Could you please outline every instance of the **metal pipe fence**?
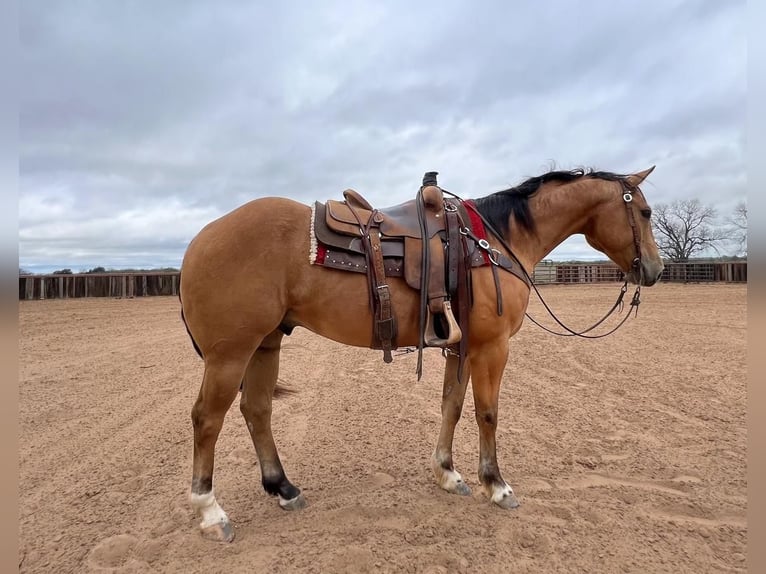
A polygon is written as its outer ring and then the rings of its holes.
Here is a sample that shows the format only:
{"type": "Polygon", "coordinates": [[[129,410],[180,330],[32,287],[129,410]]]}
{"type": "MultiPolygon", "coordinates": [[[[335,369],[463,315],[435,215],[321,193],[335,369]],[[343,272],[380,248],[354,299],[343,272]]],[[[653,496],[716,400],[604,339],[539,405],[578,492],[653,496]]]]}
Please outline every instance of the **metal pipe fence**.
{"type": "MultiPolygon", "coordinates": [[[[552,262],[545,262],[537,265],[532,275],[534,281],[539,284],[552,283],[568,284],[573,283],[587,283],[616,282],[624,280],[624,276],[621,270],[615,265],[611,263],[572,263],[568,264],[552,262]]],[[[739,261],[735,262],[702,262],[680,263],[666,263],[661,279],[662,282],[689,283],[720,282],[747,282],[747,262],[739,261]]]]}

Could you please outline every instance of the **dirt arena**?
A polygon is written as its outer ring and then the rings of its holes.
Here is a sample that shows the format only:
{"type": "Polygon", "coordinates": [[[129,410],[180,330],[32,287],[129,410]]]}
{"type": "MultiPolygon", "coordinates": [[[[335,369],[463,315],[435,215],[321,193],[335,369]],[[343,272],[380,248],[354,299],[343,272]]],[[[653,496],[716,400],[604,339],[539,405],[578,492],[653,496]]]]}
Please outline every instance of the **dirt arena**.
{"type": "MultiPolygon", "coordinates": [[[[416,383],[414,354],[400,356],[385,366],[380,352],[341,346],[300,329],[285,340],[280,378],[299,392],[275,402],[274,431],[288,477],[302,488],[310,506],[297,513],[284,512],[263,492],[254,450],[236,404],[228,414],[217,448],[215,483],[218,499],[236,526],[236,540],[230,546],[201,539],[187,497],[191,473],[192,435],[190,413],[204,370],[183,329],[177,298],[58,300],[19,302],[20,436],[20,571],[25,572],[607,572],[741,572],[746,570],[746,285],[666,285],[645,289],[639,315],[614,335],[597,341],[553,337],[527,321],[514,340],[501,391],[497,459],[523,506],[510,512],[490,505],[477,484],[478,436],[470,390],[455,441],[455,464],[475,493],[470,498],[451,495],[435,486],[429,461],[439,430],[442,362],[439,351],[427,351],[424,378],[416,383]]],[[[564,319],[581,328],[602,315],[615,299],[618,285],[544,286],[543,294],[564,319]]],[[[534,298],[530,308],[535,319],[544,317],[534,298]]]]}

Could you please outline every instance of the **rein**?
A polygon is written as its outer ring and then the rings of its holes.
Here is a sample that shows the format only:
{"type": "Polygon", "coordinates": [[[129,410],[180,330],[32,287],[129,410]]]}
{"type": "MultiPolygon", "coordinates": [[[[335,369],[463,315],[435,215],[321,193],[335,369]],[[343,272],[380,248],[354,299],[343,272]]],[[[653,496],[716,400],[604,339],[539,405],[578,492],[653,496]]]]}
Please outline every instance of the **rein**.
{"type": "MultiPolygon", "coordinates": [[[[567,332],[562,333],[550,329],[542,325],[525,311],[525,316],[536,325],[549,333],[559,336],[572,336],[590,339],[597,339],[605,337],[617,331],[627,320],[631,316],[631,312],[634,308],[636,317],[640,300],[641,283],[643,279],[643,270],[641,264],[640,238],[635,222],[633,210],[631,206],[633,193],[639,188],[629,188],[624,180],[618,180],[621,185],[629,223],[632,230],[636,255],[632,263],[632,269],[637,272],[638,282],[630,303],[631,309],[616,326],[606,333],[595,335],[587,334],[600,325],[616,311],[622,312],[624,305],[623,299],[628,289],[627,277],[621,288],[617,299],[609,311],[599,320],[588,328],[578,332],[565,325],[556,315],[544,299],[527,271],[504,238],[472,204],[465,203],[463,199],[453,193],[443,189],[443,192],[453,197],[469,208],[480,218],[484,225],[518,264],[531,287],[535,292],[546,310],[559,326],[567,332]]],[[[488,254],[493,268],[498,265],[493,256],[493,250],[487,245],[477,242],[488,254]]]]}

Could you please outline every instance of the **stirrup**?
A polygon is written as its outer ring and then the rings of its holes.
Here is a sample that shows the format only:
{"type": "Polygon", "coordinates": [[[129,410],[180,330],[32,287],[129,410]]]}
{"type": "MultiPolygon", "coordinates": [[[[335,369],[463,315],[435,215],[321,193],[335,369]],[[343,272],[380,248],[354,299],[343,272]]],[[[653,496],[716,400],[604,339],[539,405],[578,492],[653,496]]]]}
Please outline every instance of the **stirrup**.
{"type": "Polygon", "coordinates": [[[447,338],[442,338],[437,334],[435,329],[434,314],[429,311],[424,335],[425,345],[429,347],[446,347],[458,343],[462,337],[462,332],[452,312],[450,301],[444,301],[442,305],[442,315],[447,324],[448,330],[447,338]]]}

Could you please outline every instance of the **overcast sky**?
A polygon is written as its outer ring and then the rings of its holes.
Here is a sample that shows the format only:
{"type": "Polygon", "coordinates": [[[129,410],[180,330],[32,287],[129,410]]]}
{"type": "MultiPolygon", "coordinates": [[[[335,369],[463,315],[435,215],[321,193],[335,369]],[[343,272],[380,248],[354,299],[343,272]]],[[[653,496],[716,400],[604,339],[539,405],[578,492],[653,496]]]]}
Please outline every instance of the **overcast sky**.
{"type": "MultiPolygon", "coordinates": [[[[586,166],[616,172],[633,172],[658,165],[643,189],[652,204],[697,197],[726,216],[745,198],[746,38],[745,1],[589,1],[291,2],[115,2],[26,0],[19,6],[22,80],[20,120],[19,266],[39,273],[60,268],[179,266],[187,243],[207,222],[256,197],[278,195],[306,202],[340,197],[342,190],[352,186],[380,207],[413,198],[425,170],[438,170],[440,185],[467,198],[487,195],[550,169],[586,166]]],[[[553,259],[602,258],[580,238],[570,239],[552,253],[553,259]]]]}

